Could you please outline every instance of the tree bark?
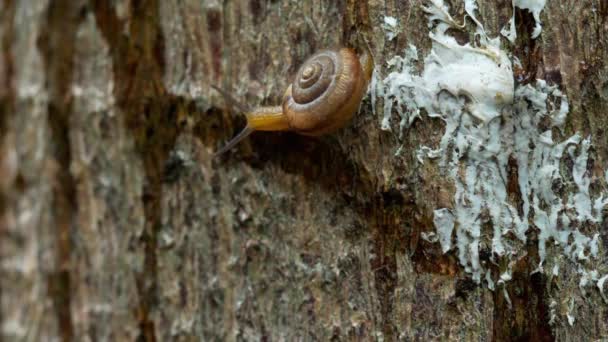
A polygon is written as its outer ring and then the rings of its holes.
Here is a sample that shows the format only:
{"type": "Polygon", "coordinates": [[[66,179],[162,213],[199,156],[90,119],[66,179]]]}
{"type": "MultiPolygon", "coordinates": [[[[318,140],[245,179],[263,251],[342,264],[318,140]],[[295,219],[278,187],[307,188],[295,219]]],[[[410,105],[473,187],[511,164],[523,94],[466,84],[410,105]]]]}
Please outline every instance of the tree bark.
{"type": "MultiPolygon", "coordinates": [[[[511,304],[500,291],[477,285],[459,264],[454,251],[443,254],[440,245],[420,239],[423,232],[434,232],[433,210],[447,204],[455,193],[436,166],[417,163],[414,151],[420,144],[437,145],[445,128],[441,120],[418,119],[400,140],[398,130],[383,131],[367,97],[351,125],[335,134],[315,139],[290,133],[256,133],[222,158],[213,158],[213,152],[245,125],[242,117],[232,114],[211,85],[219,86],[251,106],[277,104],[299,65],[318,49],[369,41],[380,77],[387,74],[387,61],[413,43],[426,56],[431,46],[423,2],[403,0],[204,0],[163,1],[159,0],[3,0],[0,9],[0,341],[27,340],[323,340],[466,340],[471,341],[534,340],[595,341],[607,337],[606,306],[598,289],[582,295],[575,266],[564,266],[560,278],[532,272],[538,264],[538,249],[533,232],[525,248],[529,256],[515,266],[512,280],[505,285],[511,304]],[[395,17],[400,24],[395,40],[388,40],[382,25],[385,16],[395,17]],[[562,318],[570,305],[577,316],[573,325],[564,318],[549,324],[551,309],[562,318]],[[392,156],[400,145],[405,153],[392,156]]],[[[540,38],[530,39],[535,23],[530,11],[514,9],[519,39],[504,47],[522,63],[515,73],[519,84],[541,78],[560,87],[571,102],[565,130],[591,135],[593,147],[589,171],[605,187],[604,173],[608,166],[608,64],[608,4],[602,0],[548,1],[541,15],[543,30],[540,38]]],[[[478,3],[486,31],[496,37],[514,11],[509,0],[478,3]]],[[[463,2],[447,1],[455,18],[464,16],[463,2]]],[[[606,219],[597,229],[606,246],[608,226],[606,219]]]]}

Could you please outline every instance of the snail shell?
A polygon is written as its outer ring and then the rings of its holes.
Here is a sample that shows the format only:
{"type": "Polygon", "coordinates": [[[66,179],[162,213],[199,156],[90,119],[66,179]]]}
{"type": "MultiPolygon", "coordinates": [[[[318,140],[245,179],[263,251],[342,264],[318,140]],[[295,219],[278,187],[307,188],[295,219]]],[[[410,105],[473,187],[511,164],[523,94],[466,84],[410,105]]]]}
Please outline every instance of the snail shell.
{"type": "Polygon", "coordinates": [[[318,52],[309,58],[299,69],[293,82],[287,89],[283,97],[282,106],[270,107],[260,107],[246,114],[247,120],[247,127],[216,154],[220,154],[231,148],[255,130],[272,131],[291,130],[303,135],[316,136],[332,132],[344,126],[352,117],[357,110],[366,91],[373,71],[373,60],[369,51],[364,52],[360,57],[351,48],[342,48],[335,50],[325,50],[318,52]]]}
{"type": "Polygon", "coordinates": [[[358,57],[352,49],[343,48],[337,51],[329,50],[318,52],[306,61],[299,70],[294,81],[286,91],[282,106],[290,128],[298,133],[308,135],[320,135],[332,132],[344,126],[352,117],[357,110],[366,90],[371,74],[367,75],[358,57]]]}

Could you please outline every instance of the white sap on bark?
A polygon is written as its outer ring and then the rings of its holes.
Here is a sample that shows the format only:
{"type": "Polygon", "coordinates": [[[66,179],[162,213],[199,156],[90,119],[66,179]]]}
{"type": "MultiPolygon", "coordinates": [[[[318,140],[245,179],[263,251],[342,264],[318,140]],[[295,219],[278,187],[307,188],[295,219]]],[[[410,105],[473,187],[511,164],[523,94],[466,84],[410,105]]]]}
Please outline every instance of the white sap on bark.
{"type": "MultiPolygon", "coordinates": [[[[593,195],[589,190],[591,179],[587,167],[591,139],[576,133],[570,137],[563,137],[563,128],[569,109],[568,98],[555,86],[551,86],[542,80],[515,87],[511,59],[506,51],[501,48],[500,37],[491,38],[475,15],[476,3],[471,0],[464,0],[466,15],[462,24],[453,19],[442,0],[429,0],[424,8],[428,14],[432,49],[424,59],[424,70],[416,74],[414,63],[418,58],[417,49],[412,45],[400,56],[396,56],[387,63],[391,71],[383,80],[376,74],[372,87],[372,105],[380,98],[385,101],[381,129],[390,130],[390,119],[394,108],[401,117],[401,133],[424,109],[430,118],[439,118],[445,122],[445,131],[438,147],[421,146],[416,153],[418,160],[437,159],[440,171],[450,177],[455,186],[454,208],[436,208],[434,222],[444,253],[452,248],[452,229],[456,232],[456,249],[460,263],[477,283],[484,281],[488,288],[494,289],[495,283],[501,284],[510,280],[514,261],[526,256],[525,245],[528,230],[532,227],[539,230],[538,243],[540,262],[537,271],[543,272],[549,263],[548,272],[557,277],[560,264],[566,260],[573,263],[581,276],[581,291],[590,283],[604,281],[594,268],[598,260],[598,234],[579,231],[583,224],[592,223],[596,232],[602,219],[602,210],[608,204],[607,191],[593,195]],[[498,279],[494,279],[478,255],[483,245],[491,247],[491,261],[507,257],[498,279]],[[514,203],[507,194],[510,158],[516,161],[517,177],[521,203],[514,203]],[[449,33],[448,29],[464,31],[467,17],[476,24],[475,42],[460,44],[449,33]],[[565,159],[574,161],[572,167],[565,166],[565,159]]],[[[515,1],[514,5],[532,10],[538,22],[534,37],[541,33],[538,17],[545,1],[515,1]]]]}

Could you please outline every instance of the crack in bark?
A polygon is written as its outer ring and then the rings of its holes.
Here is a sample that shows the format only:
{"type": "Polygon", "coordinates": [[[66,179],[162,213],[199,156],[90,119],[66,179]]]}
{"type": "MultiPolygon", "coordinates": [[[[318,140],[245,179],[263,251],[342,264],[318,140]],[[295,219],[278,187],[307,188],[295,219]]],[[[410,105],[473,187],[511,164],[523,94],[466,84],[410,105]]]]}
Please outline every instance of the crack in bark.
{"type": "MultiPolygon", "coordinates": [[[[549,323],[549,309],[545,302],[545,294],[547,290],[547,277],[540,273],[530,274],[537,264],[538,256],[530,255],[530,258],[521,261],[514,272],[512,281],[507,284],[512,306],[508,304],[500,287],[494,292],[494,310],[493,339],[497,341],[554,341],[555,337],[549,323]]],[[[535,242],[528,242],[530,254],[534,248],[535,242]]]]}
{"type": "Polygon", "coordinates": [[[157,236],[161,223],[161,210],[164,167],[179,131],[175,114],[175,103],[180,103],[182,100],[168,94],[163,84],[164,62],[164,40],[159,26],[160,18],[158,0],[134,1],[131,6],[133,15],[129,18],[128,27],[129,37],[122,33],[127,23],[118,18],[112,5],[103,0],[93,0],[96,21],[110,47],[113,63],[113,71],[116,87],[114,93],[118,106],[122,111],[127,128],[133,133],[137,150],[143,161],[146,180],[142,198],[145,216],[145,228],[139,239],[144,255],[143,270],[135,275],[140,307],[135,309],[140,331],[138,340],[153,341],[157,339],[155,322],[152,316],[152,312],[158,304],[158,291],[157,236]]]}
{"type": "Polygon", "coordinates": [[[82,19],[80,14],[82,3],[78,1],[66,0],[50,1],[46,14],[46,31],[38,37],[37,43],[42,54],[43,58],[49,95],[48,112],[48,121],[52,139],[52,154],[57,163],[57,167],[52,171],[55,178],[52,186],[53,200],[53,207],[56,232],[56,256],[54,272],[48,275],[47,284],[49,293],[53,301],[62,340],[71,341],[74,336],[74,330],[71,309],[71,281],[70,277],[71,267],[71,232],[74,227],[78,207],[76,201],[76,188],[75,181],[70,171],[72,159],[71,143],[69,134],[70,128],[70,118],[72,114],[72,99],[69,95],[72,81],[74,61],[73,62],[75,34],[82,19]]]}
{"type": "MultiPolygon", "coordinates": [[[[15,2],[12,0],[7,0],[4,5],[3,10],[0,14],[0,25],[3,26],[1,32],[5,34],[0,37],[3,49],[0,53],[0,58],[3,70],[0,76],[4,76],[4,79],[0,78],[0,110],[0,138],[5,139],[7,131],[7,122],[9,113],[14,113],[14,104],[15,98],[14,89],[11,85],[14,74],[12,57],[10,52],[11,40],[14,33],[13,20],[15,12],[15,2]]],[[[6,232],[8,229],[7,215],[9,199],[8,194],[10,190],[9,187],[13,184],[8,184],[0,183],[0,245],[6,237],[6,232]]],[[[0,327],[4,327],[3,298],[3,287],[4,285],[2,280],[7,278],[3,274],[3,269],[0,267],[0,327]]],[[[0,342],[4,340],[3,334],[0,330],[0,342]]],[[[9,178],[9,175],[1,174],[0,172],[0,177],[9,178]]],[[[0,264],[2,264],[3,255],[0,251],[0,264]]],[[[0,160],[8,156],[1,154],[0,160]]],[[[0,141],[1,147],[7,141],[0,141]]],[[[5,163],[1,160],[0,165],[5,163]]]]}

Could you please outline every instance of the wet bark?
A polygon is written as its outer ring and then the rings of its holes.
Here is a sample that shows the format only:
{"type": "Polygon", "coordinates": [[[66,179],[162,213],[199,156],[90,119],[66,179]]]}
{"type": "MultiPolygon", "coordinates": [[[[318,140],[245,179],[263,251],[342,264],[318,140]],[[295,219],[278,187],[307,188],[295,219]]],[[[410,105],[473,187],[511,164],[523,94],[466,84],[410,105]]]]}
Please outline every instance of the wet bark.
{"type": "MultiPolygon", "coordinates": [[[[442,254],[440,246],[420,239],[421,233],[433,231],[433,210],[449,202],[454,193],[434,166],[419,167],[413,151],[419,144],[436,145],[444,127],[439,120],[419,119],[400,141],[398,132],[383,132],[367,98],[352,124],[336,134],[315,139],[290,133],[257,133],[222,158],[211,158],[214,151],[244,126],[244,119],[230,112],[211,85],[221,86],[249,105],[277,104],[292,75],[307,56],[321,48],[370,42],[381,76],[388,60],[411,43],[427,53],[430,47],[426,18],[419,1],[393,0],[290,1],[286,0],[137,0],[3,0],[0,11],[0,340],[325,340],[473,340],[595,340],[607,336],[606,307],[598,291],[589,291],[583,301],[577,301],[575,325],[562,320],[549,325],[550,298],[564,303],[581,294],[575,269],[566,269],[558,280],[531,273],[539,262],[533,237],[527,246],[529,257],[516,266],[513,280],[507,286],[513,304],[509,306],[502,294],[477,285],[464,273],[453,253],[442,254]],[[400,33],[390,42],[381,26],[385,15],[399,19],[400,33]],[[395,158],[394,152],[401,144],[406,152],[395,158]]],[[[538,40],[529,39],[535,23],[529,11],[516,10],[518,41],[506,47],[522,62],[515,79],[523,83],[539,78],[560,86],[572,103],[566,129],[592,135],[594,147],[592,158],[598,178],[608,166],[608,65],[608,5],[603,0],[549,1],[542,13],[543,33],[538,40]]],[[[480,2],[480,16],[493,37],[511,18],[511,1],[480,2]]],[[[451,1],[452,11],[463,14],[463,3],[451,1]]],[[[601,235],[607,241],[605,222],[601,235]]]]}

